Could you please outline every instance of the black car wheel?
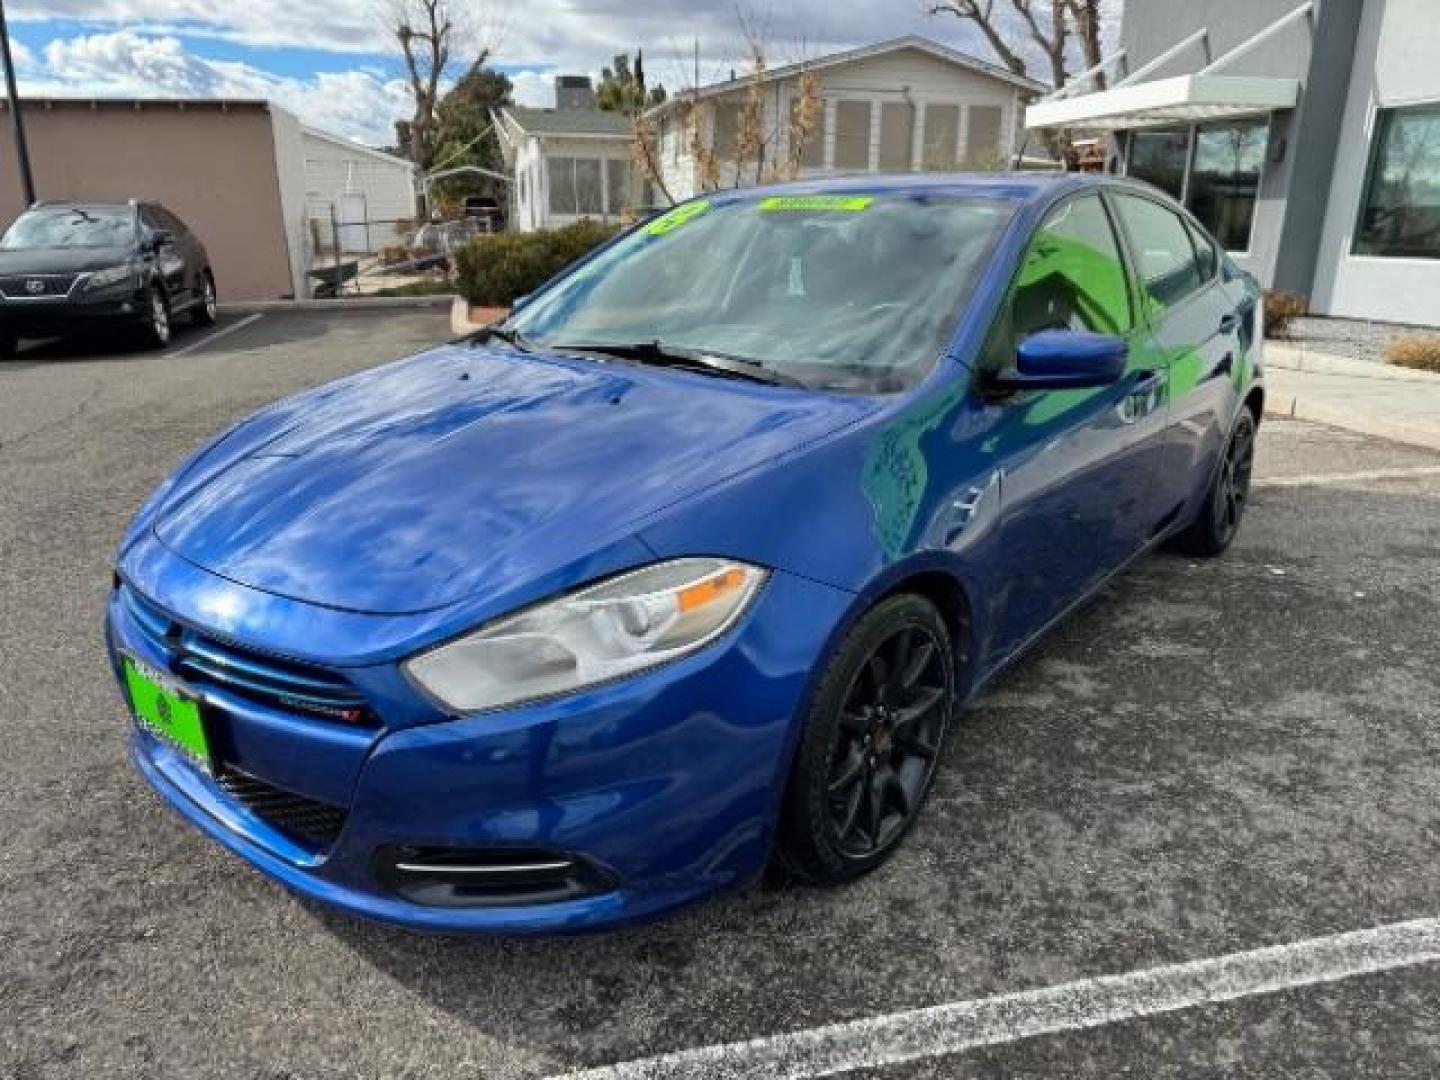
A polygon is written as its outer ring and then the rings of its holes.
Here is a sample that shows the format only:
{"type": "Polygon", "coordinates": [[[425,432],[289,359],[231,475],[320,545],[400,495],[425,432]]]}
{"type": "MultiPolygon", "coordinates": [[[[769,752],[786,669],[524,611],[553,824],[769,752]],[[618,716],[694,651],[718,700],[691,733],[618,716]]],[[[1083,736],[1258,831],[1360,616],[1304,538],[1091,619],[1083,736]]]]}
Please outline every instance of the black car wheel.
{"type": "Polygon", "coordinates": [[[778,862],[800,878],[817,884],[848,881],[877,867],[891,855],[912,826],[930,788],[956,700],[955,655],[946,625],[932,603],[914,594],[888,598],[864,616],[851,631],[823,677],[807,722],[786,796],[777,845],[778,862]]]}
{"type": "Polygon", "coordinates": [[[148,308],[142,325],[147,344],[157,348],[162,348],[168,344],[172,335],[172,326],[169,302],[159,284],[151,287],[148,297],[148,308]]]}
{"type": "Polygon", "coordinates": [[[218,314],[218,297],[214,279],[210,271],[206,270],[202,273],[200,301],[193,310],[193,319],[196,325],[203,326],[210,326],[216,322],[218,314]]]}
{"type": "Polygon", "coordinates": [[[1242,410],[1231,434],[1224,456],[1200,514],[1192,525],[1177,537],[1176,546],[1186,553],[1203,557],[1217,556],[1228,548],[1236,536],[1248,502],[1253,469],[1257,428],[1253,413],[1247,408],[1242,410]]]}

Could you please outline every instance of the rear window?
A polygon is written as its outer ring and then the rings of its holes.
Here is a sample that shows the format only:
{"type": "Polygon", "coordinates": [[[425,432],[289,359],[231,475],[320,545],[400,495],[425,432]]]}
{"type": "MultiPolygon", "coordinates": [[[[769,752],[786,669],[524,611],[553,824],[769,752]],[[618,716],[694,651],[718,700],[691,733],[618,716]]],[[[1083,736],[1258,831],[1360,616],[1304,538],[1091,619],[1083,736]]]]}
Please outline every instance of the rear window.
{"type": "Polygon", "coordinates": [[[0,250],[20,250],[123,247],[132,242],[134,237],[134,220],[130,209],[72,207],[31,210],[21,215],[0,239],[0,250]]]}

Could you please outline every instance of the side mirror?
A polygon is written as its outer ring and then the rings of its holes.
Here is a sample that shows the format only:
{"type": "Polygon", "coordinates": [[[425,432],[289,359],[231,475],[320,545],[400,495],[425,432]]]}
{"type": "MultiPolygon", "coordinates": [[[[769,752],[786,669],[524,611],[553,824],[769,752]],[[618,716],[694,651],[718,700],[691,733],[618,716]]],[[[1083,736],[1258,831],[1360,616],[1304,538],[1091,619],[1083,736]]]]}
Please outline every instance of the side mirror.
{"type": "Polygon", "coordinates": [[[1003,372],[991,380],[991,385],[1000,390],[1056,390],[1100,387],[1116,383],[1125,372],[1128,349],[1126,341],[1121,337],[1080,331],[1047,330],[1032,335],[1019,344],[1014,368],[1003,372]]]}
{"type": "Polygon", "coordinates": [[[161,229],[151,231],[148,242],[148,247],[156,252],[173,241],[173,235],[169,230],[161,229]]]}

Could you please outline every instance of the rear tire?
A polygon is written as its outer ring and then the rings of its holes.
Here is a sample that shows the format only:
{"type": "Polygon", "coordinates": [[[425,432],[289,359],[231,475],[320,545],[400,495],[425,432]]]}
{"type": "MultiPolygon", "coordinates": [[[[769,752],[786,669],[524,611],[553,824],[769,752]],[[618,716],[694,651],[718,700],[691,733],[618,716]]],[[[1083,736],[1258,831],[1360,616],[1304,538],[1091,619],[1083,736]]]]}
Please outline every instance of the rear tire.
{"type": "Polygon", "coordinates": [[[956,702],[956,657],[946,625],[933,604],[918,595],[906,594],[886,599],[860,619],[847,636],[822,677],[802,735],[779,823],[775,857],[782,867],[801,880],[816,884],[842,884],[876,868],[892,856],[913,825],[931,786],[956,702]]]}
{"type": "Polygon", "coordinates": [[[1182,552],[1199,557],[1216,557],[1228,549],[1237,534],[1248,502],[1257,428],[1255,417],[1248,407],[1241,412],[1228,441],[1223,458],[1201,510],[1195,521],[1175,539],[1174,546],[1182,552]]]}
{"type": "Polygon", "coordinates": [[[214,325],[218,316],[218,297],[214,279],[212,273],[208,269],[202,272],[201,288],[202,292],[198,302],[194,308],[192,318],[195,325],[203,327],[214,325]]]}

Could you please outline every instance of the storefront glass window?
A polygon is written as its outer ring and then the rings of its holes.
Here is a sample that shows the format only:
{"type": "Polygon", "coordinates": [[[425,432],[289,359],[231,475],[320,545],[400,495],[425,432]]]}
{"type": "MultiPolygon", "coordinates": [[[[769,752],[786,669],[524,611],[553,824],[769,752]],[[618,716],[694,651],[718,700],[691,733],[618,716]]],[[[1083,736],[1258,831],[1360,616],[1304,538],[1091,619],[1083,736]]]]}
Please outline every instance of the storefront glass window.
{"type": "Polygon", "coordinates": [[[1440,258],[1440,105],[1413,108],[1384,110],[1379,115],[1374,158],[1363,201],[1354,249],[1356,254],[1399,257],[1440,258]]]}
{"type": "Polygon", "coordinates": [[[1187,198],[1189,209],[1226,250],[1234,252],[1248,251],[1255,205],[1265,154],[1268,124],[1262,120],[1197,130],[1194,160],[1187,198]]]}
{"type": "Polygon", "coordinates": [[[1138,130],[1131,133],[1129,143],[1128,175],[1150,183],[1178,199],[1182,194],[1189,149],[1189,131],[1152,131],[1138,130]]]}

